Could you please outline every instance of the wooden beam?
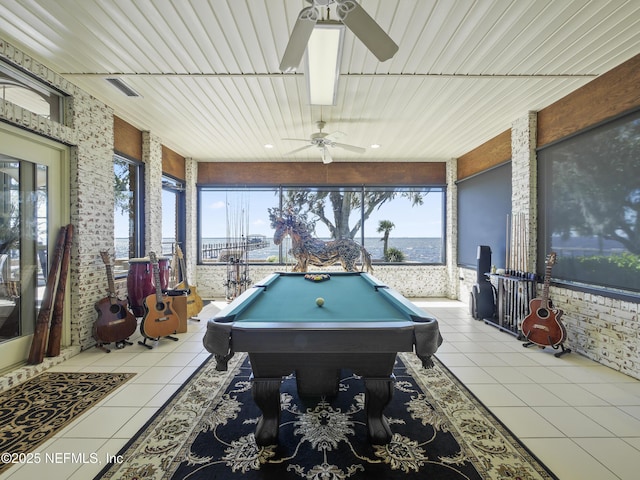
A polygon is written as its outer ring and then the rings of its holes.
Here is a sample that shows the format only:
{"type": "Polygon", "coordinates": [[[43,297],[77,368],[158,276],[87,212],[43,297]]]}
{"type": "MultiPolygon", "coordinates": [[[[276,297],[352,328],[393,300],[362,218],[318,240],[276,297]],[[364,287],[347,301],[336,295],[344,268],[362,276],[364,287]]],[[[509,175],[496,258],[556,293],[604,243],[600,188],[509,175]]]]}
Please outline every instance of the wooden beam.
{"type": "Polygon", "coordinates": [[[167,174],[177,179],[184,181],[186,176],[185,171],[185,158],[172,150],[162,145],[162,171],[167,174]]]}
{"type": "Polygon", "coordinates": [[[587,84],[538,112],[538,125],[537,140],[538,148],[546,145],[594,125],[640,107],[640,54],[615,68],[603,74],[587,84]]]}
{"type": "Polygon", "coordinates": [[[116,116],[114,116],[114,149],[116,153],[119,153],[136,160],[142,161],[142,133],[140,130],[116,116]]]}
{"type": "Polygon", "coordinates": [[[446,164],[442,162],[381,162],[377,163],[351,162],[334,163],[326,165],[319,162],[199,162],[198,167],[198,185],[244,186],[273,185],[382,185],[446,185],[446,164]]]}
{"type": "Polygon", "coordinates": [[[511,157],[511,130],[509,129],[488,141],[471,151],[458,158],[457,171],[457,176],[458,180],[468,177],[508,161],[511,157]]]}

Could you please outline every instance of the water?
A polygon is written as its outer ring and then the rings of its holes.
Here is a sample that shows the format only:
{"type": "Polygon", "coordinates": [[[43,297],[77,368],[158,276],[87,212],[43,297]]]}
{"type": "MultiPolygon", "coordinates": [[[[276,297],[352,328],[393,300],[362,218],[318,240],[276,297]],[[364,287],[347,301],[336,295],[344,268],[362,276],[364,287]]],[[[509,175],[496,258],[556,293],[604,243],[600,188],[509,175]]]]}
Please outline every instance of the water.
{"type": "MultiPolygon", "coordinates": [[[[414,263],[442,263],[443,241],[438,238],[395,238],[391,237],[388,246],[400,250],[405,256],[405,262],[414,263]]],[[[279,247],[273,244],[272,238],[267,238],[268,247],[249,252],[249,260],[256,260],[263,261],[272,256],[279,257],[279,247]]],[[[377,237],[365,238],[365,247],[374,261],[380,261],[383,257],[383,242],[377,237]]],[[[122,238],[116,238],[116,258],[128,258],[128,239],[122,238]]],[[[171,245],[174,239],[164,238],[162,256],[171,255],[171,245]]],[[[204,238],[202,244],[226,243],[227,238],[204,238]]],[[[290,242],[285,245],[290,248],[290,242]]]]}

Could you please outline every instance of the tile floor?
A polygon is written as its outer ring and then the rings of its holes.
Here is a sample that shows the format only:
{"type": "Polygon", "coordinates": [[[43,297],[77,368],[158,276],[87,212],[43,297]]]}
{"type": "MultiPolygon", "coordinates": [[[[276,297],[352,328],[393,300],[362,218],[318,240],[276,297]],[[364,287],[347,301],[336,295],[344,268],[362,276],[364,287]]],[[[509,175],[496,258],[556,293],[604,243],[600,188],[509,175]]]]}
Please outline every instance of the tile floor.
{"type": "MultiPolygon", "coordinates": [[[[513,336],[471,318],[466,304],[456,301],[437,299],[413,299],[414,303],[435,315],[439,320],[445,341],[436,356],[486,405],[562,480],[636,480],[640,471],[640,382],[573,353],[556,359],[551,349],[526,348],[513,336]]],[[[45,452],[58,463],[13,466],[0,477],[13,480],[41,478],[83,480],[93,478],[109,455],[114,455],[180,386],[208,356],[201,343],[209,307],[202,311],[203,322],[189,321],[189,330],[176,342],[165,340],[151,351],[136,344],[107,354],[97,349],[90,349],[53,368],[60,371],[117,371],[138,373],[133,379],[37,449],[44,457],[45,452]],[[79,458],[78,453],[86,453],[87,463],[78,462],[79,458]]],[[[214,302],[212,306],[224,307],[226,302],[214,302]]]]}

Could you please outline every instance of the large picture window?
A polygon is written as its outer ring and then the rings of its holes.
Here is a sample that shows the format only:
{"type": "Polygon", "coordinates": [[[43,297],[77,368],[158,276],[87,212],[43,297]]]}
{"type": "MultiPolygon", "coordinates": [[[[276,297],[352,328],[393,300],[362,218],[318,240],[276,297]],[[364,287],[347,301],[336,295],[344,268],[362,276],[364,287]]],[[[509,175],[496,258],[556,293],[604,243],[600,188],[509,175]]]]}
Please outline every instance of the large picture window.
{"type": "Polygon", "coordinates": [[[241,189],[203,187],[199,187],[200,223],[200,263],[225,262],[242,251],[242,244],[247,243],[247,261],[255,262],[292,263],[286,242],[283,246],[274,245],[270,214],[275,209],[304,216],[313,237],[323,240],[348,238],[364,245],[376,263],[399,263],[442,264],[444,260],[444,188],[440,187],[325,187],[321,188],[299,187],[249,188],[241,189]]]}
{"type": "Polygon", "coordinates": [[[557,253],[557,259],[552,276],[566,282],[640,294],[640,111],[639,111],[538,151],[540,214],[538,269],[542,272],[546,255],[553,250],[557,253]]]}

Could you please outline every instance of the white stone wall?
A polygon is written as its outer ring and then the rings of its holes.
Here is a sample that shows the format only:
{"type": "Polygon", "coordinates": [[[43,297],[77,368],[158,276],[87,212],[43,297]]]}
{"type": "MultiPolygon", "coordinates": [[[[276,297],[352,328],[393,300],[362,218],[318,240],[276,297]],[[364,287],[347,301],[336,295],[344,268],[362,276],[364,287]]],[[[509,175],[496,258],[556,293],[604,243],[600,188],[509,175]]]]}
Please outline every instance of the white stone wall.
{"type": "MultiPolygon", "coordinates": [[[[198,219],[197,196],[197,187],[196,189],[198,170],[198,162],[188,157],[185,162],[185,207],[187,219],[198,219]]],[[[186,228],[186,256],[185,260],[189,283],[196,285],[197,250],[198,246],[197,237],[198,232],[197,227],[197,221],[187,221],[186,228]]]]}
{"type": "MultiPolygon", "coordinates": [[[[374,265],[373,275],[384,283],[395,289],[405,296],[412,298],[437,297],[447,297],[449,292],[448,273],[446,266],[408,266],[374,265]]],[[[225,264],[219,265],[197,265],[197,282],[198,293],[204,298],[224,298],[227,269],[225,264]]],[[[255,283],[273,272],[291,271],[282,265],[266,264],[264,265],[249,265],[249,275],[251,282],[255,283]]],[[[343,271],[339,265],[325,268],[313,268],[313,271],[343,271]]]]}
{"type": "MultiPolygon", "coordinates": [[[[536,154],[537,134],[537,115],[534,111],[529,113],[513,122],[511,131],[512,145],[512,221],[518,215],[524,216],[525,235],[527,240],[527,256],[524,271],[535,271],[536,263],[537,207],[537,158],[536,154]]],[[[516,245],[512,245],[512,251],[516,245]]]]}
{"type": "Polygon", "coordinates": [[[555,305],[565,311],[561,318],[567,330],[568,344],[573,351],[635,378],[640,379],[640,325],[639,321],[640,304],[636,302],[617,300],[608,297],[551,286],[550,295],[555,305]]]}
{"type": "Polygon", "coordinates": [[[92,330],[97,314],[94,307],[95,302],[106,295],[108,289],[105,269],[99,252],[105,250],[113,254],[114,211],[113,136],[113,111],[77,89],[73,98],[73,125],[78,134],[78,145],[72,149],[70,189],[71,215],[70,223],[74,226],[74,242],[71,273],[71,343],[85,349],[93,345],[92,330]]]}
{"type": "Polygon", "coordinates": [[[446,198],[446,261],[448,277],[448,287],[447,297],[454,299],[459,298],[459,290],[457,261],[458,255],[457,247],[458,243],[458,232],[457,225],[458,221],[457,208],[457,187],[456,183],[457,177],[457,159],[452,159],[447,161],[446,170],[447,191],[446,198]]]}
{"type": "Polygon", "coordinates": [[[144,171],[145,183],[144,187],[145,197],[144,202],[145,212],[145,252],[155,252],[159,257],[162,249],[162,146],[159,138],[150,132],[146,131],[142,133],[142,159],[145,165],[144,171]]]}

